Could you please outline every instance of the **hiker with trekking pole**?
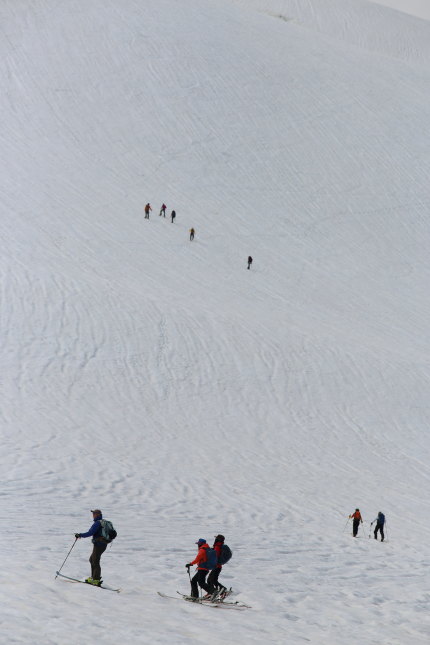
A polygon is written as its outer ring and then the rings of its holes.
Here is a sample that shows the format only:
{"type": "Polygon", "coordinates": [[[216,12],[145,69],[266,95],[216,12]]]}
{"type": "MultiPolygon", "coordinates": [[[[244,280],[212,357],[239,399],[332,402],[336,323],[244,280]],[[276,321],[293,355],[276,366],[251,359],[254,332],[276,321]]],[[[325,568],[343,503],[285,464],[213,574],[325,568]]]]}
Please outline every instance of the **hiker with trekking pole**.
{"type": "Polygon", "coordinates": [[[209,571],[215,568],[217,563],[217,556],[215,550],[210,548],[205,539],[201,538],[196,543],[198,547],[198,551],[197,555],[193,561],[185,565],[189,575],[191,587],[191,597],[197,599],[199,598],[199,593],[198,586],[206,592],[206,596],[203,596],[203,599],[207,599],[211,597],[215,589],[206,582],[206,576],[208,575],[209,571]],[[194,565],[197,565],[197,572],[191,579],[189,568],[194,565]]]}
{"type": "Polygon", "coordinates": [[[360,523],[363,524],[363,520],[360,512],[358,508],[356,508],[354,513],[350,514],[348,519],[352,519],[353,521],[353,537],[357,537],[358,530],[360,523]]]}
{"type": "MultiPolygon", "coordinates": [[[[377,535],[378,531],[380,532],[381,536],[381,542],[383,542],[385,538],[384,534],[385,516],[380,510],[377,517],[374,521],[372,521],[370,526],[372,527],[372,526],[376,521],[376,525],[374,531],[374,539],[377,540],[377,535]]],[[[370,537],[370,532],[369,534],[369,539],[370,537]]]]}

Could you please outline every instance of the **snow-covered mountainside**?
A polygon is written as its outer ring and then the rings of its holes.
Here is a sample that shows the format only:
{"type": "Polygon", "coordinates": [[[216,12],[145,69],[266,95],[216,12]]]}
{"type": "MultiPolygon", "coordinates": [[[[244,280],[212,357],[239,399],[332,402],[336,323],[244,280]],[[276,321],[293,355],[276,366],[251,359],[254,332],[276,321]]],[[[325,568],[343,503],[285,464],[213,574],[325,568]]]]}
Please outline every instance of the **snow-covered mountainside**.
{"type": "Polygon", "coordinates": [[[404,13],[418,17],[425,20],[430,20],[430,5],[427,0],[373,0],[380,4],[404,13]]]}
{"type": "MultiPolygon", "coordinates": [[[[152,3],[135,0],[3,0],[0,10],[1,96],[0,155],[2,174],[0,207],[2,491],[1,643],[67,645],[79,642],[183,644],[284,643],[419,645],[430,641],[428,558],[430,451],[429,214],[430,24],[361,0],[158,0],[152,3]],[[238,611],[217,610],[162,598],[155,592],[189,591],[186,563],[195,558],[197,538],[212,539],[222,532],[234,553],[219,579],[253,609],[238,611]],[[121,595],[53,578],[79,533],[89,528],[94,507],[114,522],[118,537],[102,558],[103,579],[121,595]],[[374,541],[370,523],[381,509],[387,516],[386,543],[374,541]],[[365,520],[355,540],[348,516],[358,506],[365,520]],[[149,220],[143,217],[146,202],[153,206],[149,220]],[[167,203],[167,218],[158,216],[161,203],[167,203]]],[[[89,575],[90,539],[75,544],[62,571],[81,578],[89,575]]]]}

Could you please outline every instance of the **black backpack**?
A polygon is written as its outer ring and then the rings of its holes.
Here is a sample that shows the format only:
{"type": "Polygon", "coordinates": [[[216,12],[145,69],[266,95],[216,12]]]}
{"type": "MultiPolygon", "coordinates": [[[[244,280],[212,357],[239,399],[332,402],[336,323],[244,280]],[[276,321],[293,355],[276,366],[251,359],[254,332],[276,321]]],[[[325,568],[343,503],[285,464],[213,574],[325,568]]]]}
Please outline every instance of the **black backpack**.
{"type": "Polygon", "coordinates": [[[225,544],[223,544],[221,548],[221,551],[218,560],[218,564],[222,565],[226,564],[231,558],[232,556],[232,552],[230,548],[225,544]]]}

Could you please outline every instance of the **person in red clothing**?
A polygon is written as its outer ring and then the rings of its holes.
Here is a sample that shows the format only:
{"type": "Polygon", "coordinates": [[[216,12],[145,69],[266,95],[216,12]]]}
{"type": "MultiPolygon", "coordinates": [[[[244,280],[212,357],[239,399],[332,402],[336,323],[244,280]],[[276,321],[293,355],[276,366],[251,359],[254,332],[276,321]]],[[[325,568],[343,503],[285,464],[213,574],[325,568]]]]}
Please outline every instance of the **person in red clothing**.
{"type": "Polygon", "coordinates": [[[358,532],[359,524],[364,522],[363,521],[361,515],[361,514],[358,508],[356,508],[354,513],[348,516],[350,517],[348,518],[353,519],[353,537],[356,537],[358,532]]]}
{"type": "MultiPolygon", "coordinates": [[[[222,568],[222,564],[217,564],[216,568],[211,571],[207,581],[209,586],[215,590],[219,590],[221,594],[226,591],[226,587],[218,582],[218,578],[221,572],[222,568]]],[[[225,540],[225,536],[218,534],[215,538],[213,546],[216,552],[218,560],[219,560],[221,554],[221,550],[225,540]]]]}
{"type": "Polygon", "coordinates": [[[193,561],[184,566],[189,570],[192,565],[197,565],[197,572],[191,580],[191,596],[195,598],[199,597],[198,585],[199,586],[206,591],[209,596],[213,593],[213,589],[206,583],[206,579],[209,569],[205,567],[207,560],[207,556],[206,551],[209,547],[205,539],[201,538],[196,543],[198,546],[198,551],[197,555],[193,561]]]}

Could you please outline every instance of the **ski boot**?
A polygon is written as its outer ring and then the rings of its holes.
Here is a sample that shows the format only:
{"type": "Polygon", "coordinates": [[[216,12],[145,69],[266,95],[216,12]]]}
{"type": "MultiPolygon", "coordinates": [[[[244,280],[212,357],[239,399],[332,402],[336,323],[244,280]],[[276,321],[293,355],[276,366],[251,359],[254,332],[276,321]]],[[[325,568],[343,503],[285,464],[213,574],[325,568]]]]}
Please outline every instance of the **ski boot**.
{"type": "Polygon", "coordinates": [[[85,579],[85,582],[94,586],[101,586],[102,582],[102,580],[100,579],[93,579],[92,577],[88,577],[90,578],[85,579]]]}

